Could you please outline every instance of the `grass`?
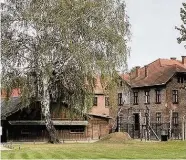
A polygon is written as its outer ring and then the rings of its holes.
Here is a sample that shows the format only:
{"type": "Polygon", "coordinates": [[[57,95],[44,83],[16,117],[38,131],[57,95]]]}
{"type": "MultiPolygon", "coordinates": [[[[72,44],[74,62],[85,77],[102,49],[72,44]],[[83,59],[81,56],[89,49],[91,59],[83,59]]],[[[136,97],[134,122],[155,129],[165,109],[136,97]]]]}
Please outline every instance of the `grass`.
{"type": "Polygon", "coordinates": [[[102,142],[96,143],[88,143],[80,144],[82,143],[66,144],[21,144],[21,149],[19,150],[19,144],[13,144],[14,148],[13,150],[6,150],[1,152],[2,159],[83,159],[81,158],[88,159],[99,159],[103,158],[108,159],[162,159],[160,158],[167,159],[186,159],[186,141],[180,141],[158,142],[143,142],[133,140],[123,143],[106,143],[102,142]]]}

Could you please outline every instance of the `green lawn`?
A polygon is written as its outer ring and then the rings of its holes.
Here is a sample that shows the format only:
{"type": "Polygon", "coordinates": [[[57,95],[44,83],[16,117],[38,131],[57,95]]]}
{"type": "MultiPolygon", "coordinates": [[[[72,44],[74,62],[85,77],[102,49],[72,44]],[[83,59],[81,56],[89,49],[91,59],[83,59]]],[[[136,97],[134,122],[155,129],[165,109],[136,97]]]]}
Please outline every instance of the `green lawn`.
{"type": "Polygon", "coordinates": [[[162,159],[160,158],[167,159],[186,159],[186,141],[180,141],[158,142],[143,142],[137,141],[131,140],[133,141],[128,141],[124,143],[106,143],[102,142],[96,143],[86,143],[82,144],[78,143],[74,144],[55,144],[57,145],[49,144],[21,144],[21,149],[18,148],[18,144],[13,144],[15,150],[3,151],[1,152],[2,156],[2,159],[74,159],[83,158],[88,159],[86,158],[94,159],[98,158],[115,159],[130,159],[128,158],[143,159],[147,158],[149,159],[153,158],[162,159]]]}

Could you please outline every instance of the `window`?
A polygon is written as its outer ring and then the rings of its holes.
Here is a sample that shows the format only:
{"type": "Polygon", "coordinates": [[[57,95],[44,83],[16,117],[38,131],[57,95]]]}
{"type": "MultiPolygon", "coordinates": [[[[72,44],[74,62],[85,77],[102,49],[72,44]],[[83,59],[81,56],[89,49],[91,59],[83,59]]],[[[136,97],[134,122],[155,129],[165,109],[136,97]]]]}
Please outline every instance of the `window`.
{"type": "Polygon", "coordinates": [[[161,123],[161,112],[157,112],[156,115],[156,121],[157,123],[161,123]]]}
{"type": "Polygon", "coordinates": [[[70,129],[70,133],[83,133],[84,132],[84,128],[82,127],[78,128],[76,128],[70,129]]]}
{"type": "Polygon", "coordinates": [[[105,106],[109,106],[109,97],[105,97],[105,106]]]}
{"type": "Polygon", "coordinates": [[[118,105],[121,106],[122,104],[122,93],[118,93],[118,105]]]}
{"type": "Polygon", "coordinates": [[[172,94],[173,98],[172,96],[173,100],[172,98],[173,103],[178,103],[178,90],[174,90],[173,89],[172,94]]]}
{"type": "Polygon", "coordinates": [[[156,92],[156,103],[159,104],[161,103],[161,91],[159,90],[154,91],[156,92]]]}
{"type": "Polygon", "coordinates": [[[120,86],[124,85],[123,84],[122,80],[121,82],[120,80],[120,86]]]}
{"type": "Polygon", "coordinates": [[[123,86],[123,81],[121,79],[117,84],[118,88],[119,87],[123,86]]]}
{"type": "Polygon", "coordinates": [[[186,76],[178,76],[177,81],[179,83],[186,83],[186,76]]]}
{"type": "Polygon", "coordinates": [[[150,98],[149,91],[145,91],[145,104],[149,104],[150,102],[150,98]]]}
{"type": "Polygon", "coordinates": [[[21,132],[22,135],[26,134],[25,135],[31,134],[31,132],[27,129],[22,129],[21,132]]]}
{"type": "Polygon", "coordinates": [[[178,123],[178,112],[173,112],[173,113],[172,117],[173,125],[177,125],[178,123]]]}
{"type": "Polygon", "coordinates": [[[97,106],[97,97],[94,97],[93,101],[93,105],[96,106],[97,106]]]}
{"type": "Polygon", "coordinates": [[[134,94],[134,105],[137,105],[138,103],[138,92],[135,91],[134,94]]]}

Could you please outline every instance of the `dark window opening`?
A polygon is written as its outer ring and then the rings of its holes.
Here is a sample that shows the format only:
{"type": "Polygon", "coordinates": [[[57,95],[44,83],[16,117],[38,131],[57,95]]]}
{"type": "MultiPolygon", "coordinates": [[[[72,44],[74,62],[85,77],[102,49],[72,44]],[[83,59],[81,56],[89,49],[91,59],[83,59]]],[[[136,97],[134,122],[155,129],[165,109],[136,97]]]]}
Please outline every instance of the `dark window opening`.
{"type": "Polygon", "coordinates": [[[138,113],[134,113],[133,116],[134,114],[134,128],[135,130],[139,130],[140,128],[139,115],[138,113]]]}
{"type": "Polygon", "coordinates": [[[84,133],[84,128],[82,127],[78,128],[76,128],[70,129],[70,133],[84,133]]]}
{"type": "Polygon", "coordinates": [[[161,112],[157,112],[156,115],[156,122],[160,124],[161,122],[161,112]]]}
{"type": "Polygon", "coordinates": [[[154,91],[156,92],[156,103],[159,104],[161,103],[161,91],[159,90],[154,91]]]}
{"type": "Polygon", "coordinates": [[[123,84],[122,80],[121,82],[120,80],[120,86],[124,85],[123,84]]]}
{"type": "Polygon", "coordinates": [[[172,119],[173,125],[178,125],[178,112],[173,112],[172,119]]]}
{"type": "Polygon", "coordinates": [[[145,91],[145,104],[149,104],[150,102],[150,96],[149,91],[145,91]]]}
{"type": "Polygon", "coordinates": [[[97,97],[94,97],[93,101],[93,105],[96,106],[97,106],[97,97]]]}
{"type": "Polygon", "coordinates": [[[118,105],[121,106],[122,104],[122,93],[118,93],[118,105]]]}
{"type": "Polygon", "coordinates": [[[173,90],[172,93],[172,99],[173,97],[172,102],[176,104],[177,102],[178,104],[178,90],[173,90]]]}
{"type": "Polygon", "coordinates": [[[134,92],[134,105],[137,105],[138,103],[138,92],[134,92]]]}
{"type": "Polygon", "coordinates": [[[177,82],[180,83],[186,83],[186,76],[182,75],[184,76],[178,76],[177,78],[177,82]]]}

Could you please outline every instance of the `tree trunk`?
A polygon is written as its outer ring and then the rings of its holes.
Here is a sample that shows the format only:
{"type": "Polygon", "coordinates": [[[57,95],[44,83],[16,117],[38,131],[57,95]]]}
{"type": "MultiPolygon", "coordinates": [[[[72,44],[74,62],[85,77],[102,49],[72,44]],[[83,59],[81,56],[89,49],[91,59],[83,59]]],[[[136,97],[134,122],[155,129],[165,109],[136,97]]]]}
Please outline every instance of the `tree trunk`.
{"type": "Polygon", "coordinates": [[[50,110],[50,98],[48,88],[48,83],[47,78],[43,78],[43,94],[41,102],[42,113],[44,117],[47,131],[48,131],[49,135],[49,142],[52,143],[58,143],[60,142],[57,136],[56,131],[56,130],[51,119],[50,110]]]}

